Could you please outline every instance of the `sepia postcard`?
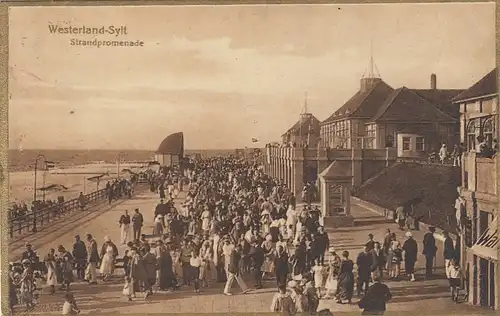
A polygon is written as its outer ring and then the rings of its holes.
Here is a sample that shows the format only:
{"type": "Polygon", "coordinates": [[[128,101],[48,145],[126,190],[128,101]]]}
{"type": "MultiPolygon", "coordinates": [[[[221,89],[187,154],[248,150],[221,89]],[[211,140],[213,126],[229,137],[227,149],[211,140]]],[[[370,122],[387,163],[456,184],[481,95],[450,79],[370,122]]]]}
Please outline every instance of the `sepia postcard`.
{"type": "Polygon", "coordinates": [[[1,7],[1,149],[0,165],[2,236],[2,315],[146,314],[273,315],[495,315],[500,309],[499,213],[500,159],[498,144],[500,127],[494,2],[477,3],[197,5],[14,5],[1,7]]]}

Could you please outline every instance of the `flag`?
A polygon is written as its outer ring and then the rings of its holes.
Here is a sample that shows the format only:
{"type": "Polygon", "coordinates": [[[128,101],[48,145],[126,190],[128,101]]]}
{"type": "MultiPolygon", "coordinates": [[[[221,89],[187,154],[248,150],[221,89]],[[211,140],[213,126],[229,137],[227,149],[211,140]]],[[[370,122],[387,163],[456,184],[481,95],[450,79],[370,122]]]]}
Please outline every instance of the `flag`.
{"type": "Polygon", "coordinates": [[[55,162],[51,161],[45,161],[45,170],[47,170],[55,168],[55,162]]]}
{"type": "Polygon", "coordinates": [[[258,142],[258,139],[256,138],[252,138],[252,142],[254,143],[258,142]]]}

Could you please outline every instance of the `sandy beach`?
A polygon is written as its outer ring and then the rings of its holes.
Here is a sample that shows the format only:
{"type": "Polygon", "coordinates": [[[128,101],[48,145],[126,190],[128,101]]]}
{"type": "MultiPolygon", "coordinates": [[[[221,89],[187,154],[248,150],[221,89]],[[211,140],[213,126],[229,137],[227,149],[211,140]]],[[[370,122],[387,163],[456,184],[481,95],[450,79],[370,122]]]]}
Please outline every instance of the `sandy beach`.
{"type": "MultiPolygon", "coordinates": [[[[98,189],[97,181],[88,180],[88,178],[104,173],[109,173],[109,176],[104,176],[99,183],[99,188],[103,188],[106,184],[106,182],[117,177],[117,168],[116,164],[102,163],[94,163],[67,168],[57,169],[53,169],[49,171],[37,171],[37,188],[54,184],[66,186],[67,190],[55,192],[46,192],[45,198],[54,200],[59,196],[63,196],[66,201],[77,197],[80,192],[87,194],[98,189]]],[[[18,172],[9,172],[9,178],[10,202],[15,202],[28,201],[30,204],[33,199],[34,175],[34,171],[22,171],[18,172]]],[[[119,166],[121,171],[128,168],[135,172],[140,171],[141,164],[134,164],[124,163],[119,166]]],[[[42,199],[44,193],[38,190],[36,198],[42,199]]],[[[121,172],[121,177],[128,177],[129,173],[121,172]]]]}

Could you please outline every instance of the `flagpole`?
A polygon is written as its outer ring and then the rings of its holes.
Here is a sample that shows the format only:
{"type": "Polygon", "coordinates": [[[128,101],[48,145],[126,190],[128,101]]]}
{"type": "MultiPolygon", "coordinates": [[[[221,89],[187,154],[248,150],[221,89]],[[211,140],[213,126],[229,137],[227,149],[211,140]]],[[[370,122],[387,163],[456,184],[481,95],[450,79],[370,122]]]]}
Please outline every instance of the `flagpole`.
{"type": "Polygon", "coordinates": [[[34,178],[33,199],[33,211],[32,209],[33,215],[33,223],[32,232],[35,233],[37,232],[37,220],[36,216],[37,210],[37,202],[36,204],[37,198],[37,167],[39,159],[42,158],[46,161],[46,157],[42,154],[38,154],[35,160],[34,173],[34,178]]]}
{"type": "MultiPolygon", "coordinates": [[[[45,170],[44,170],[42,175],[43,183],[43,188],[45,188],[46,174],[45,170]]],[[[45,201],[46,197],[46,192],[47,191],[43,190],[43,201],[45,201]]]]}

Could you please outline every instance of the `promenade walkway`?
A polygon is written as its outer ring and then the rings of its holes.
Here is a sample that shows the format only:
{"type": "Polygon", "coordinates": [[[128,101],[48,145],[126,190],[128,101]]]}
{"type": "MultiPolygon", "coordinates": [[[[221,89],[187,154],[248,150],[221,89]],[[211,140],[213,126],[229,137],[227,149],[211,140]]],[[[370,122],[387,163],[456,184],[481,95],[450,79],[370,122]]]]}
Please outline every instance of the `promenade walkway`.
{"type": "MultiPolygon", "coordinates": [[[[196,295],[191,288],[182,287],[180,291],[168,293],[156,293],[146,301],[139,299],[129,302],[122,295],[122,277],[117,277],[112,282],[90,286],[82,282],[72,285],[73,291],[83,314],[152,313],[227,313],[244,312],[258,314],[268,312],[273,295],[276,291],[275,281],[267,281],[264,289],[253,291],[245,295],[239,294],[239,289],[234,284],[233,296],[222,296],[223,284],[214,284],[210,289],[203,289],[202,293],[196,295]]],[[[426,280],[422,278],[424,258],[419,256],[417,264],[417,282],[404,281],[387,283],[394,294],[392,302],[388,304],[388,312],[415,311],[430,312],[434,314],[445,313],[477,313],[482,311],[463,304],[454,304],[448,296],[448,281],[444,279],[444,261],[442,257],[442,245],[438,243],[439,249],[437,263],[440,268],[436,271],[442,277],[432,280],[426,280]]],[[[105,236],[109,236],[113,241],[118,242],[120,234],[118,219],[125,209],[132,211],[136,208],[140,208],[145,220],[144,234],[152,230],[153,210],[158,201],[157,195],[149,192],[143,192],[108,209],[103,208],[99,215],[89,218],[72,229],[57,233],[56,240],[36,245],[35,250],[43,257],[49,249],[62,245],[71,247],[76,234],[83,236],[87,233],[93,233],[100,247],[105,236]]],[[[356,226],[336,229],[328,231],[332,244],[337,251],[348,250],[354,260],[367,240],[369,232],[374,234],[375,240],[382,241],[385,229],[389,228],[398,235],[399,240],[403,241],[403,232],[399,231],[394,223],[373,212],[357,206],[352,206],[352,213],[356,220],[356,226]]],[[[63,302],[63,293],[57,293],[53,296],[48,295],[48,291],[44,289],[38,306],[29,315],[45,313],[60,313],[63,302]]],[[[328,308],[336,314],[344,312],[360,315],[360,311],[354,298],[354,305],[340,305],[331,300],[321,300],[319,309],[328,308]]],[[[420,246],[424,231],[413,233],[420,246]]],[[[248,280],[247,285],[253,286],[252,280],[248,280]]],[[[124,254],[121,246],[120,255],[124,254]]]]}

